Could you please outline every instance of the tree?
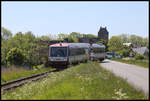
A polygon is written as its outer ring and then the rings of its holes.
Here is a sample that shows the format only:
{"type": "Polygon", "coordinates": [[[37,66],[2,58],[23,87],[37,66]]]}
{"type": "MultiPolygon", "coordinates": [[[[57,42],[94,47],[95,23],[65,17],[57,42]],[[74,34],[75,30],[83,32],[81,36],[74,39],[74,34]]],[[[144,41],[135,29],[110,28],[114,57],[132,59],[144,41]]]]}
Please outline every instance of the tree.
{"type": "Polygon", "coordinates": [[[78,38],[74,38],[72,39],[74,43],[78,43],[79,42],[78,38]]]}
{"type": "Polygon", "coordinates": [[[44,35],[39,38],[43,41],[50,41],[51,40],[49,36],[44,36],[44,35]]]}
{"type": "Polygon", "coordinates": [[[23,49],[24,45],[24,39],[23,38],[24,36],[22,32],[18,32],[18,34],[17,32],[13,38],[12,37],[11,43],[12,41],[11,45],[13,45],[13,47],[17,47],[18,48],[23,49]]]}
{"type": "Polygon", "coordinates": [[[124,57],[128,57],[130,52],[130,50],[126,48],[125,50],[125,48],[117,52],[120,56],[124,57]]]}
{"type": "Polygon", "coordinates": [[[144,47],[145,45],[148,49],[149,47],[149,40],[146,36],[144,39],[143,37],[144,47]]]}
{"type": "Polygon", "coordinates": [[[24,60],[25,64],[29,66],[30,67],[33,63],[33,59],[35,54],[33,50],[35,49],[33,48],[37,45],[36,44],[35,42],[36,38],[32,32],[31,31],[27,31],[29,32],[26,32],[22,38],[22,43],[23,41],[22,48],[21,48],[25,54],[26,60],[25,58],[25,62],[24,60]]]}
{"type": "Polygon", "coordinates": [[[6,58],[9,64],[14,65],[22,65],[24,62],[25,56],[22,51],[21,49],[17,48],[13,48],[7,53],[7,57],[6,58]]]}
{"type": "Polygon", "coordinates": [[[2,30],[1,35],[1,39],[4,40],[9,40],[12,36],[12,35],[11,31],[3,27],[1,28],[2,30]]]}
{"type": "Polygon", "coordinates": [[[38,44],[36,44],[40,47],[38,47],[39,55],[39,63],[42,64],[46,65],[48,62],[48,57],[47,59],[48,55],[48,51],[49,43],[47,42],[51,39],[47,36],[44,36],[40,37],[40,40],[38,44]]]}
{"type": "Polygon", "coordinates": [[[108,44],[108,50],[111,51],[120,51],[123,47],[123,43],[121,39],[117,36],[112,36],[109,41],[108,44]]]}
{"type": "Polygon", "coordinates": [[[33,42],[31,41],[35,40],[35,35],[30,31],[26,32],[24,35],[24,39],[28,42],[33,42]]]}
{"type": "Polygon", "coordinates": [[[82,34],[81,34],[77,32],[72,32],[71,34],[70,32],[70,37],[73,38],[77,38],[82,37],[82,34]]]}
{"type": "Polygon", "coordinates": [[[83,37],[83,34],[81,34],[77,32],[73,32],[69,34],[68,37],[68,42],[75,42],[75,43],[79,42],[79,39],[77,39],[83,37]]]}
{"type": "Polygon", "coordinates": [[[146,47],[149,49],[149,42],[146,47]]]}
{"type": "Polygon", "coordinates": [[[138,47],[143,46],[144,46],[144,42],[142,37],[135,35],[131,35],[129,40],[130,40],[131,43],[135,46],[140,46],[138,47]]]}
{"type": "Polygon", "coordinates": [[[124,43],[129,43],[129,35],[127,34],[123,34],[119,35],[119,37],[122,41],[124,43]]]}
{"type": "Polygon", "coordinates": [[[93,38],[97,38],[97,36],[92,34],[83,34],[83,37],[86,37],[84,38],[88,37],[93,38]]]}
{"type": "Polygon", "coordinates": [[[2,65],[12,64],[19,65],[23,64],[28,66],[31,67],[34,65],[38,65],[42,63],[46,64],[45,63],[49,60],[47,59],[48,53],[48,48],[49,44],[48,42],[50,39],[50,37],[48,36],[35,37],[33,33],[30,31],[29,31],[25,33],[19,32],[17,33],[12,37],[8,40],[4,40],[3,38],[2,42],[1,57],[1,61],[2,65]],[[15,61],[23,61],[20,58],[23,56],[17,57],[19,58],[15,57],[20,55],[16,55],[19,54],[20,54],[22,53],[24,57],[23,62],[24,63],[18,63],[15,61]]]}
{"type": "Polygon", "coordinates": [[[11,46],[10,45],[10,41],[12,37],[12,35],[11,31],[3,27],[0,29],[2,29],[1,36],[1,40],[2,38],[1,43],[1,59],[2,65],[6,65],[7,64],[6,57],[9,50],[11,46]]]}
{"type": "Polygon", "coordinates": [[[8,50],[8,47],[6,46],[8,46],[5,40],[2,40],[1,43],[1,61],[2,65],[6,65],[7,63],[6,58],[8,50]]]}
{"type": "Polygon", "coordinates": [[[105,46],[105,51],[108,51],[108,42],[106,40],[102,39],[99,41],[95,43],[100,44],[106,45],[105,46]]]}
{"type": "Polygon", "coordinates": [[[148,37],[144,38],[140,36],[135,35],[133,34],[129,36],[128,34],[123,34],[119,35],[119,36],[123,43],[131,43],[135,46],[141,47],[142,46],[147,46],[148,42],[148,38],[146,38],[148,37]]]}
{"type": "Polygon", "coordinates": [[[58,34],[58,40],[63,40],[68,37],[68,35],[63,33],[59,33],[61,34],[58,34]]]}

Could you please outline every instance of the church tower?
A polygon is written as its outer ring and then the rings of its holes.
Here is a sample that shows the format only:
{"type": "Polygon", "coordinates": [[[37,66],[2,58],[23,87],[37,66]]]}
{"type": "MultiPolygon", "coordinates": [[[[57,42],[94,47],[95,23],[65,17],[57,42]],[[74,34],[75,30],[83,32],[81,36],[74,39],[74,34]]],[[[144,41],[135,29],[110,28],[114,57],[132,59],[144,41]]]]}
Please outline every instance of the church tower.
{"type": "Polygon", "coordinates": [[[100,40],[103,39],[107,41],[108,41],[109,33],[106,28],[107,27],[102,28],[104,27],[100,27],[100,29],[98,33],[98,37],[100,40]]]}

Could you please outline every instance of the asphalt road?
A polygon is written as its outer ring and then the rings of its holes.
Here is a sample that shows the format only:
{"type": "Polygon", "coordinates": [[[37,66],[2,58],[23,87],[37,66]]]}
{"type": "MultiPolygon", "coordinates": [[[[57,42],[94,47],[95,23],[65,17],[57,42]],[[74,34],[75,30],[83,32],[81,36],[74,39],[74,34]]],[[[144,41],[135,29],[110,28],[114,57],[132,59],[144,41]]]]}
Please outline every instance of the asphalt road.
{"type": "Polygon", "coordinates": [[[139,90],[139,89],[143,91],[145,94],[149,94],[149,69],[147,68],[145,68],[133,65],[123,63],[119,62],[113,61],[107,59],[105,60],[101,63],[101,65],[102,67],[112,72],[117,76],[119,76],[127,80],[127,82],[134,86],[135,88],[139,90]]]}

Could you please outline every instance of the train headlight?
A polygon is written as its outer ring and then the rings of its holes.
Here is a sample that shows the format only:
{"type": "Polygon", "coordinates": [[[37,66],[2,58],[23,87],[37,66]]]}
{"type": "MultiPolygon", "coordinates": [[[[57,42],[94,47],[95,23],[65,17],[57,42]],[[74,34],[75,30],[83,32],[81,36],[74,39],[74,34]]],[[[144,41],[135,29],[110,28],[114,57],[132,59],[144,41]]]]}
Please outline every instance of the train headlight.
{"type": "Polygon", "coordinates": [[[62,59],[65,61],[67,61],[67,59],[62,59]]]}

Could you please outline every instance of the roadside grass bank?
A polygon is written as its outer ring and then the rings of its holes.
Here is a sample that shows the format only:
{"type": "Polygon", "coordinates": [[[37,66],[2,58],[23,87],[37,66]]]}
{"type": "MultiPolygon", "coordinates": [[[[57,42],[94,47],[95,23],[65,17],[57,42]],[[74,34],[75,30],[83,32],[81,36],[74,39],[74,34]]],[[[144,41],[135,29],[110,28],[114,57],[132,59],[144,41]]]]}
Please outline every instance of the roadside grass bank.
{"type": "Polygon", "coordinates": [[[140,66],[145,68],[149,68],[149,60],[140,60],[130,59],[124,60],[126,59],[121,59],[120,59],[113,58],[109,60],[112,60],[124,63],[135,65],[140,66]]]}
{"type": "Polygon", "coordinates": [[[3,71],[1,75],[1,84],[5,83],[6,82],[18,79],[24,77],[30,76],[34,74],[42,73],[47,71],[56,70],[53,68],[45,68],[37,70],[26,70],[22,68],[17,68],[13,67],[11,68],[10,68],[6,70],[3,71]]]}
{"type": "Polygon", "coordinates": [[[54,73],[50,73],[47,77],[35,82],[29,83],[31,84],[26,84],[23,86],[12,91],[9,91],[5,93],[2,92],[2,100],[6,99],[6,100],[10,99],[21,100],[49,100],[47,99],[54,100],[52,99],[65,100],[76,100],[80,99],[82,100],[87,99],[85,100],[97,99],[104,100],[111,99],[115,100],[124,99],[132,99],[130,100],[137,99],[148,99],[148,96],[144,95],[141,91],[137,91],[135,88],[130,85],[123,79],[119,77],[117,77],[112,73],[102,68],[98,62],[88,62],[88,63],[75,66],[73,66],[62,71],[54,73]]]}

